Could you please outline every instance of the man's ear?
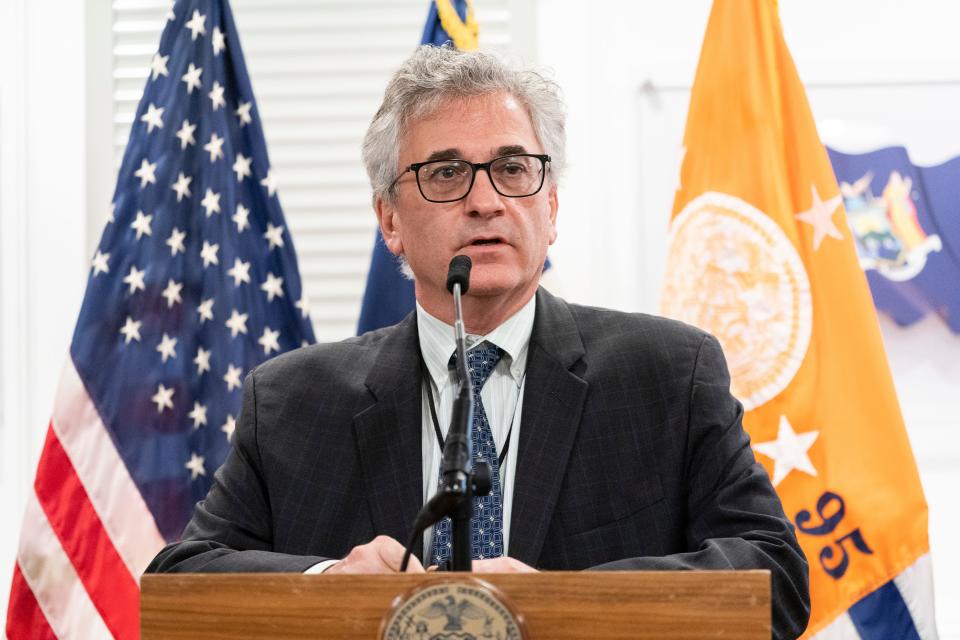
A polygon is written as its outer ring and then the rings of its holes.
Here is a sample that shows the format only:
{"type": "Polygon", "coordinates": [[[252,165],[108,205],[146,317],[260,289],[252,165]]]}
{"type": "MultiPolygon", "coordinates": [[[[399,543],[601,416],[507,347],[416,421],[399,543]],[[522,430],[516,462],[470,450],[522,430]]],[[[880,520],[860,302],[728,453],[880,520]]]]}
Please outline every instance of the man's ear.
{"type": "Polygon", "coordinates": [[[553,244],[557,237],[557,228],[556,223],[559,204],[556,184],[551,183],[551,184],[548,194],[548,198],[550,209],[549,217],[550,227],[550,234],[548,244],[553,244]]]}
{"type": "Polygon", "coordinates": [[[381,233],[388,250],[394,255],[399,256],[403,253],[401,226],[400,220],[395,206],[386,199],[381,196],[376,196],[374,203],[376,213],[381,233]]]}

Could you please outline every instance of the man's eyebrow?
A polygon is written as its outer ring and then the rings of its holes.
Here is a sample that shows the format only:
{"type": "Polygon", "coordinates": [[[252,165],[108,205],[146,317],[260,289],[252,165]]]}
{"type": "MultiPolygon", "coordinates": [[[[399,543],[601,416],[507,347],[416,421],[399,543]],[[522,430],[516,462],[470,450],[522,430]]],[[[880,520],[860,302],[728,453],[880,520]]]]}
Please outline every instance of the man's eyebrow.
{"type": "Polygon", "coordinates": [[[528,153],[527,149],[521,145],[509,145],[505,146],[501,146],[495,150],[495,156],[500,156],[518,154],[523,154],[528,153]]]}
{"type": "MultiPolygon", "coordinates": [[[[459,159],[463,159],[463,152],[457,148],[450,148],[442,150],[435,151],[430,154],[424,162],[429,162],[441,160],[459,159]]],[[[498,157],[508,155],[529,153],[523,145],[506,145],[494,149],[494,157],[498,157]]]]}
{"type": "Polygon", "coordinates": [[[444,150],[436,151],[430,154],[426,160],[426,162],[441,160],[458,159],[462,157],[462,152],[456,148],[450,148],[444,150]]]}

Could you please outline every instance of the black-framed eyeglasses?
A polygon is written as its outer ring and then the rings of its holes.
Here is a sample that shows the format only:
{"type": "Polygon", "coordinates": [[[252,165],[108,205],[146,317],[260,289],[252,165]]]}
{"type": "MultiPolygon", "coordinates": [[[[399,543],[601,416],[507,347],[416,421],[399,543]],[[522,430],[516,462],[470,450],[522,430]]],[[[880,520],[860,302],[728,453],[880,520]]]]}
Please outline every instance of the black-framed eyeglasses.
{"type": "Polygon", "coordinates": [[[498,157],[484,163],[473,163],[459,159],[441,160],[411,164],[392,182],[390,189],[408,172],[414,172],[419,190],[425,200],[435,203],[448,203],[463,199],[468,195],[475,181],[478,169],[486,171],[495,190],[502,196],[515,198],[531,196],[539,192],[544,182],[547,165],[551,160],[548,154],[513,154],[498,157]]]}

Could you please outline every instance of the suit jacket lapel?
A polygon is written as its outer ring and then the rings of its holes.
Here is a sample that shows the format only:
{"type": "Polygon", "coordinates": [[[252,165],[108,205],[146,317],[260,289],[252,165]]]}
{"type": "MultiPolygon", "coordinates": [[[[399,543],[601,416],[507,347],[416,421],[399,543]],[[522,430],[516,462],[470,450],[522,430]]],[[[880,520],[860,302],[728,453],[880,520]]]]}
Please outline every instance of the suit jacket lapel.
{"type": "MultiPolygon", "coordinates": [[[[393,537],[405,545],[412,531],[412,523],[422,504],[422,413],[419,345],[415,314],[410,314],[402,323],[388,333],[375,357],[365,382],[376,403],[354,416],[354,435],[358,449],[367,499],[375,532],[393,537]]],[[[422,543],[413,548],[419,558],[422,554],[422,543]]]]}
{"type": "Polygon", "coordinates": [[[521,418],[517,466],[513,498],[509,555],[536,567],[552,517],[568,460],[576,437],[588,385],[577,373],[582,373],[584,349],[577,326],[566,304],[541,288],[537,294],[536,313],[531,340],[521,418]]]}

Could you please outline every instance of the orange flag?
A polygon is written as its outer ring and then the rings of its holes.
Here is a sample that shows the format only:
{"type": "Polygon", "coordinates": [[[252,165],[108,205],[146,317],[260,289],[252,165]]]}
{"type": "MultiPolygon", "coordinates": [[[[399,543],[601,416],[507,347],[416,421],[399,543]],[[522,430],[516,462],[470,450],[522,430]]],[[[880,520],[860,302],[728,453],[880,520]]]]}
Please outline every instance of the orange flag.
{"type": "Polygon", "coordinates": [[[785,43],[773,0],[714,0],[692,93],[684,141],[685,153],[672,218],[662,313],[704,328],[719,337],[728,359],[734,393],[746,408],[744,422],[758,459],[767,469],[810,563],[812,614],[806,637],[936,638],[927,529],[927,507],[895,393],[865,276],[860,269],[838,186],[819,136],[800,80],[785,43]]]}

